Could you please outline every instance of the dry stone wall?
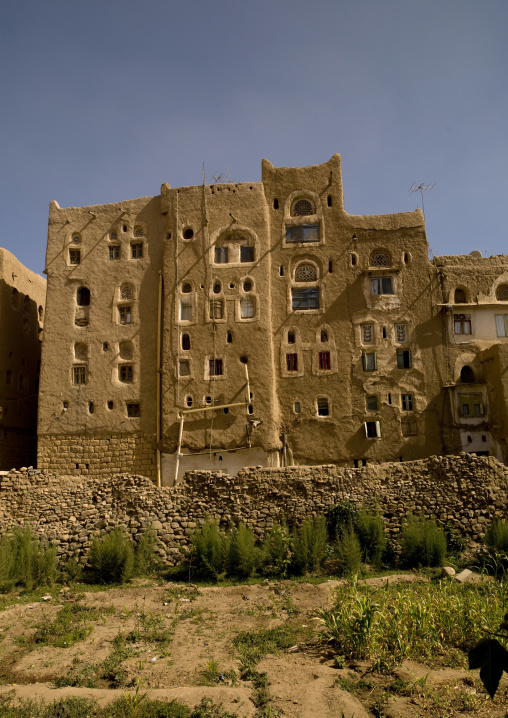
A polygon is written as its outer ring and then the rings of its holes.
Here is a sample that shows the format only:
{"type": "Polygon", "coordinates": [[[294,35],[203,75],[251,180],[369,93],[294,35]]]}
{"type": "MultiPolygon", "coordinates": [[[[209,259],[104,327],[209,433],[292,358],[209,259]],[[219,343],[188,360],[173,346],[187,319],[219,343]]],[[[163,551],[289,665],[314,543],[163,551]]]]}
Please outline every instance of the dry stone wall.
{"type": "Polygon", "coordinates": [[[171,564],[177,563],[180,557],[179,548],[187,546],[191,532],[208,517],[217,519],[223,526],[243,521],[261,537],[277,521],[285,519],[291,524],[299,524],[307,515],[324,513],[329,507],[346,498],[368,507],[379,507],[389,534],[396,538],[409,511],[434,518],[442,523],[449,522],[462,534],[474,541],[480,541],[486,528],[494,518],[508,516],[508,469],[493,457],[457,456],[431,458],[412,462],[384,464],[357,469],[339,468],[335,466],[311,466],[274,469],[257,467],[245,469],[234,477],[218,472],[189,472],[183,483],[175,487],[158,488],[146,477],[125,474],[104,478],[47,474],[31,468],[12,471],[0,477],[0,534],[8,531],[14,526],[28,522],[41,538],[56,543],[61,557],[84,557],[94,535],[120,524],[134,539],[150,526],[157,530],[159,553],[171,564]]]}

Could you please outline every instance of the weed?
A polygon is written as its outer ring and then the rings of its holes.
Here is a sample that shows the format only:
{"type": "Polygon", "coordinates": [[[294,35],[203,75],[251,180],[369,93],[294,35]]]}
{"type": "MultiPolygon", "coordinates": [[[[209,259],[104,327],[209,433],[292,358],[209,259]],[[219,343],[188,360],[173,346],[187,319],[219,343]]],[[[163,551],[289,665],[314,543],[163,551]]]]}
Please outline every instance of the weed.
{"type": "Polygon", "coordinates": [[[134,565],[134,575],[139,576],[146,576],[154,573],[158,570],[160,563],[156,555],[155,550],[157,538],[156,532],[152,529],[148,529],[143,532],[135,548],[134,565]]]}
{"type": "Polygon", "coordinates": [[[90,563],[93,580],[98,583],[122,583],[128,581],[132,577],[134,569],[134,550],[132,542],[118,526],[103,537],[96,536],[93,540],[88,556],[88,562],[90,563]]]}
{"type": "Polygon", "coordinates": [[[327,538],[326,522],[324,517],[308,517],[298,529],[294,529],[292,536],[293,565],[296,572],[303,573],[316,570],[320,567],[325,555],[325,549],[327,538]]]}
{"type": "Polygon", "coordinates": [[[289,571],[291,564],[291,539],[289,531],[286,525],[274,524],[265,538],[263,546],[264,550],[264,572],[269,575],[278,575],[282,577],[286,577],[289,571]]]}
{"type": "Polygon", "coordinates": [[[286,625],[270,629],[261,629],[256,632],[241,632],[233,639],[233,643],[239,652],[244,669],[254,666],[267,654],[277,654],[282,650],[290,647],[296,643],[297,637],[297,632],[295,628],[286,625]]]}
{"type": "Polygon", "coordinates": [[[326,519],[329,535],[333,539],[341,534],[350,527],[356,527],[359,510],[357,504],[347,499],[345,499],[329,509],[326,515],[326,519]]]}
{"type": "MultiPolygon", "coordinates": [[[[59,647],[69,647],[80,641],[85,640],[91,633],[93,629],[89,622],[101,619],[101,612],[83,604],[75,603],[66,606],[59,610],[54,620],[45,619],[37,624],[35,634],[26,641],[26,645],[34,644],[33,648],[40,645],[49,645],[59,647]]],[[[113,613],[113,608],[103,609],[102,613],[113,613]]]]}
{"type": "Polygon", "coordinates": [[[217,581],[221,575],[225,572],[227,556],[229,552],[229,539],[225,534],[221,532],[216,522],[211,522],[207,521],[191,535],[191,545],[190,554],[188,560],[192,567],[194,574],[207,579],[217,581]]]}
{"type": "Polygon", "coordinates": [[[401,559],[405,565],[409,567],[426,566],[442,566],[446,556],[446,540],[444,531],[435,524],[435,522],[416,518],[410,515],[406,525],[403,530],[401,539],[402,553],[401,559]]]}
{"type": "Polygon", "coordinates": [[[381,516],[379,514],[373,515],[362,510],[358,515],[356,525],[356,532],[359,539],[364,560],[368,563],[379,565],[381,561],[386,542],[386,538],[384,526],[381,516]]]}
{"type": "Polygon", "coordinates": [[[243,524],[239,524],[239,526],[230,533],[229,540],[227,562],[227,567],[228,575],[243,578],[247,578],[254,574],[261,563],[262,557],[262,553],[260,548],[256,546],[256,537],[253,531],[249,529],[243,524]]]}
{"type": "Polygon", "coordinates": [[[493,552],[501,554],[508,554],[508,520],[496,520],[487,530],[485,536],[485,542],[488,548],[493,552]]]}
{"type": "Polygon", "coordinates": [[[22,528],[16,528],[11,535],[4,535],[0,541],[0,591],[5,592],[11,590],[16,586],[21,586],[30,591],[40,586],[50,586],[55,582],[57,571],[57,552],[55,547],[43,547],[33,534],[29,525],[22,528]]]}
{"type": "Polygon", "coordinates": [[[360,542],[352,526],[342,532],[338,539],[336,550],[336,554],[339,571],[342,575],[355,575],[359,573],[361,566],[361,549],[360,542]]]}

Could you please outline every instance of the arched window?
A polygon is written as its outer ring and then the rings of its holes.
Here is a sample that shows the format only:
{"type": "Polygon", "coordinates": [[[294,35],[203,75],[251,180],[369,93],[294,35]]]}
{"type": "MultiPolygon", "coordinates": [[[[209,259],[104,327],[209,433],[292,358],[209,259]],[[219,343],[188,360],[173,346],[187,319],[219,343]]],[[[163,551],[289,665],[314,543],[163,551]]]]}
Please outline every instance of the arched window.
{"type": "Polygon", "coordinates": [[[295,342],[295,333],[293,330],[289,330],[288,332],[287,339],[288,344],[294,344],[295,342]]]}
{"type": "Polygon", "coordinates": [[[19,303],[19,294],[17,289],[13,287],[11,294],[11,304],[14,309],[18,309],[19,303]]]}
{"type": "Polygon", "coordinates": [[[455,290],[454,297],[454,303],[458,304],[467,303],[466,295],[464,290],[459,288],[455,290]]]}
{"type": "Polygon", "coordinates": [[[497,287],[496,292],[496,299],[499,301],[508,301],[508,284],[502,284],[497,287]]]}
{"type": "Polygon", "coordinates": [[[182,293],[190,293],[192,290],[192,285],[188,282],[184,282],[182,285],[182,293]]]}
{"type": "Polygon", "coordinates": [[[134,237],[139,238],[144,236],[144,231],[142,227],[140,226],[136,226],[134,229],[134,237]]]}
{"type": "Polygon", "coordinates": [[[318,279],[316,267],[311,264],[300,264],[296,270],[295,275],[295,282],[314,282],[318,279]]]}
{"type": "Polygon", "coordinates": [[[132,299],[133,297],[133,289],[131,284],[129,283],[124,283],[121,285],[120,292],[120,298],[123,300],[132,299]]]}
{"type": "Polygon", "coordinates": [[[90,290],[86,287],[80,287],[77,291],[77,302],[78,306],[90,306],[90,290]]]}
{"type": "Polygon", "coordinates": [[[321,330],[321,342],[324,343],[328,342],[328,332],[325,330],[321,330]]]}
{"type": "Polygon", "coordinates": [[[133,350],[131,342],[121,342],[119,348],[120,358],[125,360],[132,359],[133,354],[133,350]]]}
{"type": "Polygon", "coordinates": [[[460,379],[461,383],[475,383],[475,376],[473,371],[471,367],[467,365],[464,365],[461,370],[460,379]]]}
{"type": "Polygon", "coordinates": [[[377,250],[372,252],[370,256],[370,267],[392,267],[392,262],[390,253],[384,250],[377,250]]]}
{"type": "Polygon", "coordinates": [[[306,199],[300,199],[295,202],[293,206],[292,212],[292,216],[306,216],[315,214],[314,206],[310,200],[306,199]]]}

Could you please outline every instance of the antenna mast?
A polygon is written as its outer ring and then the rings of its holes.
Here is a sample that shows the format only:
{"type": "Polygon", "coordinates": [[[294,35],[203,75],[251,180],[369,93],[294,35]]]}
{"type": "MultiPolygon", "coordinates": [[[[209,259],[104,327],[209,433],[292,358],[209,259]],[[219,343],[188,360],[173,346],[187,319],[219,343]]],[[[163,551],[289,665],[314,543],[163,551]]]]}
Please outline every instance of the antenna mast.
{"type": "Polygon", "coordinates": [[[423,183],[417,186],[415,182],[409,189],[409,194],[414,194],[412,193],[420,192],[421,196],[422,210],[425,222],[425,215],[423,195],[423,191],[428,191],[433,189],[436,183],[430,185],[426,185],[423,183]]]}

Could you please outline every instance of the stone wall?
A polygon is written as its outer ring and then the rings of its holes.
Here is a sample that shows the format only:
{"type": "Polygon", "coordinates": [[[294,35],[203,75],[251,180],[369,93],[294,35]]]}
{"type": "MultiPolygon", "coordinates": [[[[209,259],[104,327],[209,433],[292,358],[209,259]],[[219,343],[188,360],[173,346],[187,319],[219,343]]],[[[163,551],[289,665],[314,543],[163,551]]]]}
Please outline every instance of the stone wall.
{"type": "Polygon", "coordinates": [[[462,454],[458,456],[436,457],[405,463],[392,463],[356,469],[346,469],[333,466],[289,467],[284,469],[248,468],[233,477],[217,472],[194,472],[187,474],[185,482],[175,487],[157,489],[151,480],[143,476],[120,475],[109,478],[61,476],[32,469],[12,471],[0,478],[0,534],[23,522],[29,522],[41,538],[56,542],[62,557],[84,555],[95,533],[120,525],[135,538],[151,524],[158,532],[159,552],[171,563],[178,562],[178,548],[188,545],[188,536],[196,526],[208,517],[217,518],[223,526],[242,520],[260,536],[276,521],[284,518],[291,524],[300,522],[306,515],[326,512],[327,508],[346,498],[367,506],[378,505],[390,535],[396,537],[408,512],[434,517],[440,522],[450,522],[457,530],[474,541],[479,541],[493,518],[506,516],[508,509],[508,468],[493,458],[462,454]]]}

